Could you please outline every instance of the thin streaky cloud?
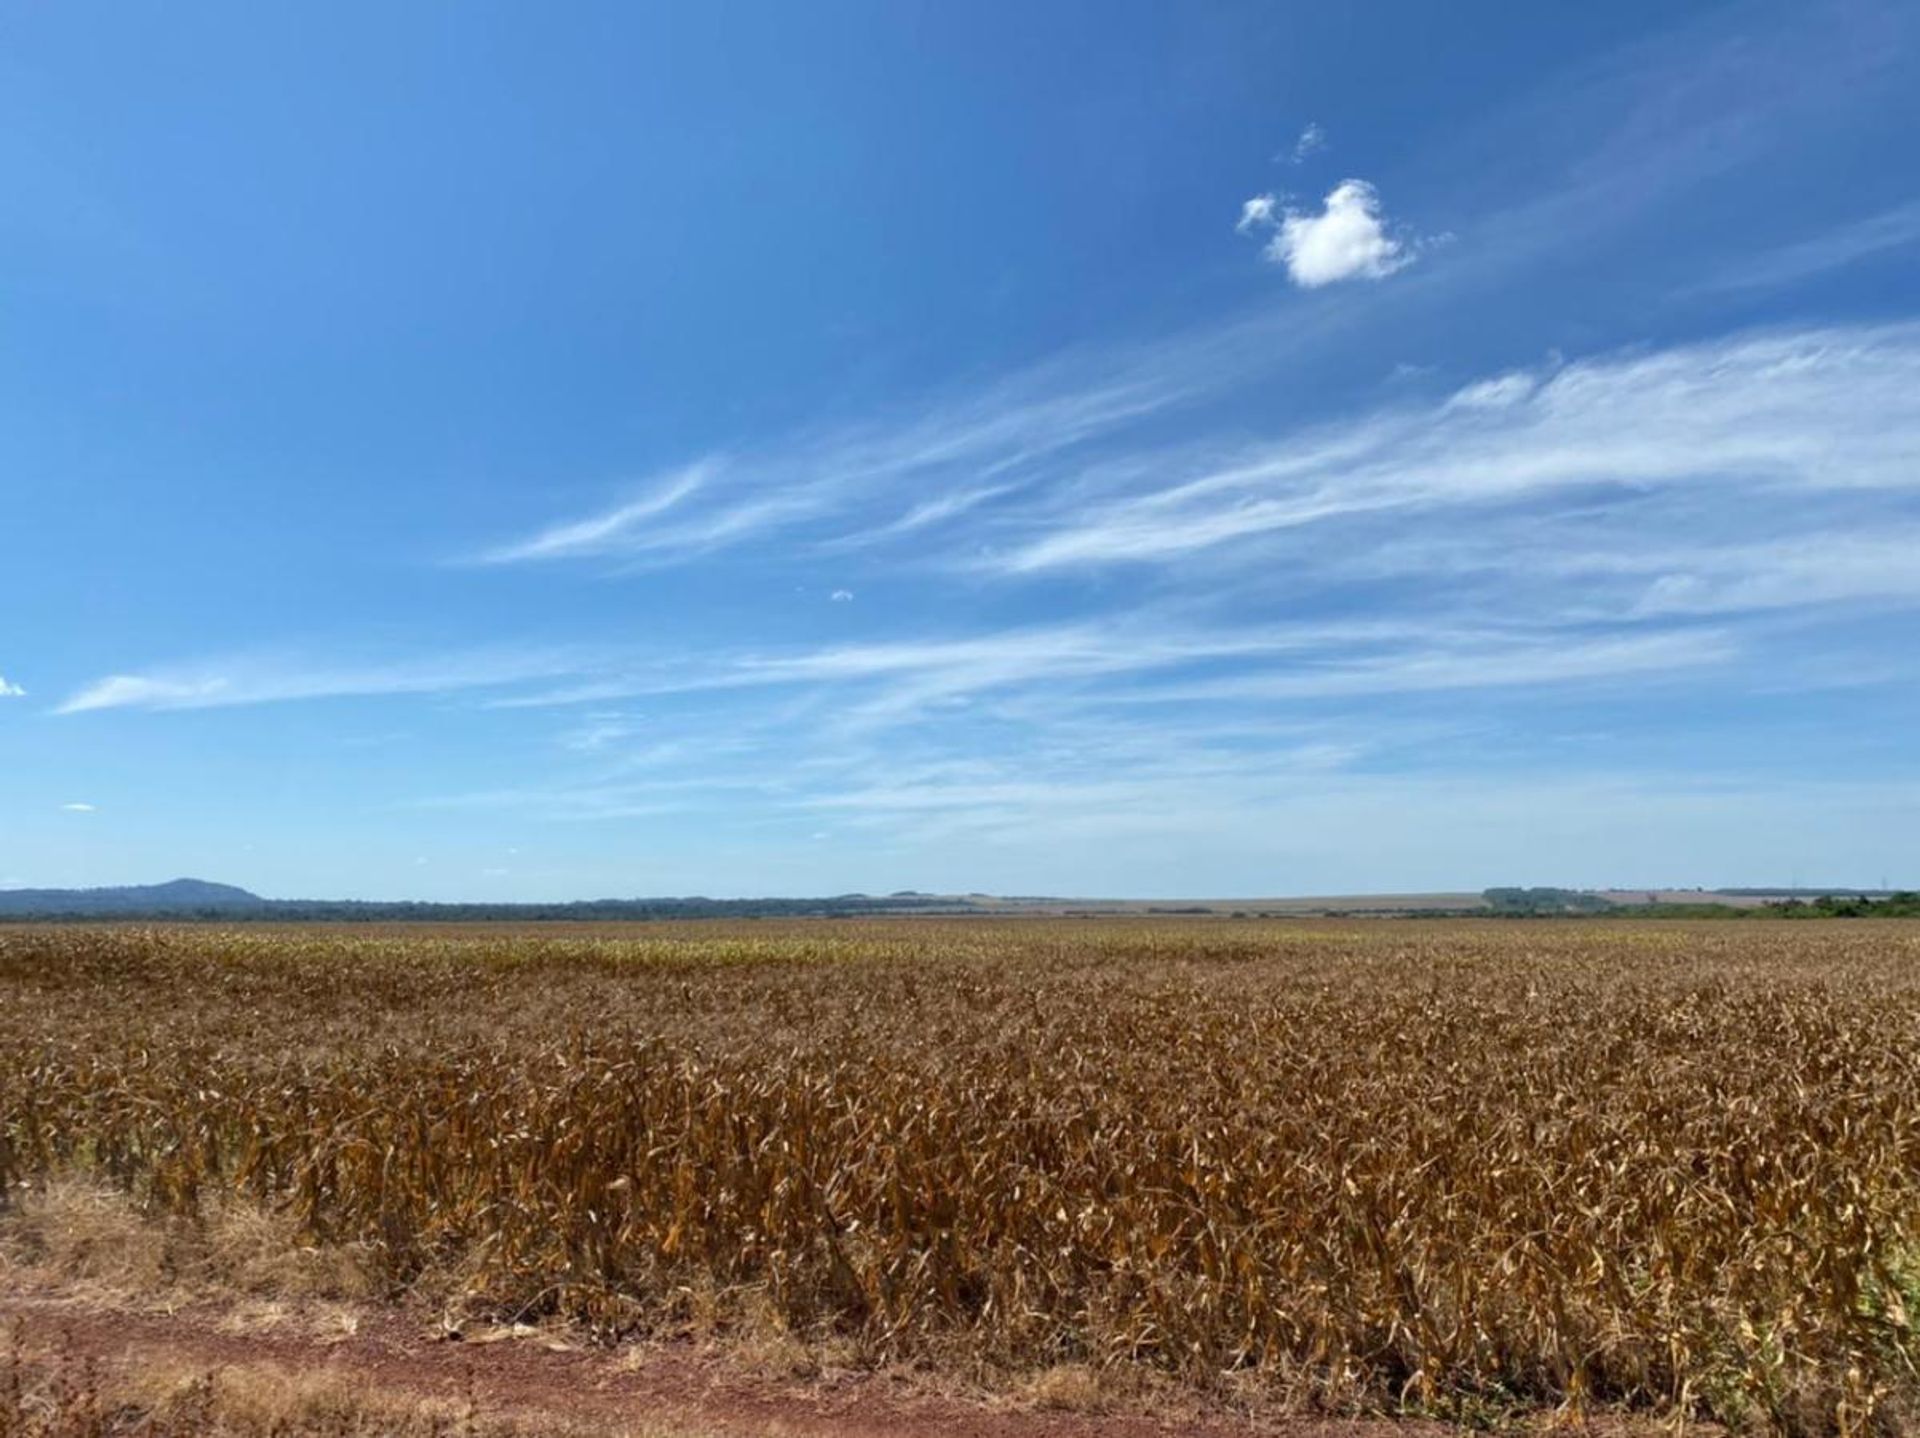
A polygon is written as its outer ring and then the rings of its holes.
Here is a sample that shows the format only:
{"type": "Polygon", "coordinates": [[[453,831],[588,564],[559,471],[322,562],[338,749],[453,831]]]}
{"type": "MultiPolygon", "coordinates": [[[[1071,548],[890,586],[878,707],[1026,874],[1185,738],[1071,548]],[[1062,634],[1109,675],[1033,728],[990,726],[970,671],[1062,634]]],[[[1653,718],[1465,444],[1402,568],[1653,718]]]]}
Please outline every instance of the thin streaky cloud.
{"type": "Polygon", "coordinates": [[[589,518],[554,525],[524,540],[479,555],[481,562],[501,564],[585,556],[623,547],[643,524],[673,509],[707,482],[715,467],[711,462],[689,467],[666,479],[645,495],[589,518]]]}
{"type": "Polygon", "coordinates": [[[896,519],[828,542],[822,547],[829,550],[854,548],[882,543],[956,519],[1015,490],[1019,486],[1002,484],[940,495],[916,505],[896,519]]]}
{"type": "Polygon", "coordinates": [[[433,694],[518,687],[549,680],[549,687],[487,696],[482,707],[501,709],[564,707],[644,696],[911,677],[944,692],[966,692],[1047,678],[1144,671],[1206,659],[1290,652],[1398,632],[1382,625],[1352,623],[1209,630],[1174,627],[1147,611],[1083,623],[1033,627],[954,638],[858,643],[782,653],[695,654],[660,652],[644,656],[586,647],[483,651],[374,663],[317,663],[290,657],[240,656],[99,679],[79,688],[54,710],[66,715],[114,709],[189,710],[333,698],[433,694]]]}
{"type": "Polygon", "coordinates": [[[1704,630],[1609,636],[1583,640],[1552,638],[1416,651],[1362,659],[1331,659],[1321,663],[1168,687],[1138,696],[1149,700],[1266,699],[1313,699],[1452,690],[1554,685],[1667,672],[1688,675],[1727,663],[1741,653],[1737,641],[1721,630],[1704,630]]]}
{"type": "Polygon", "coordinates": [[[1843,224],[1806,240],[1792,243],[1751,258],[1732,263],[1693,289],[1698,293],[1723,292],[1784,286],[1827,273],[1878,255],[1920,244],[1920,201],[1912,201],[1874,215],[1843,224]]]}
{"type": "Polygon", "coordinates": [[[1920,448],[1920,327],[1909,325],[1771,333],[1571,364],[1539,380],[1510,375],[1472,385],[1426,409],[1381,412],[1285,441],[1250,447],[1231,463],[1181,474],[1192,462],[1167,454],[1160,468],[1181,476],[1175,483],[1028,521],[1037,534],[986,559],[986,565],[1016,574],[1103,563],[1175,560],[1215,545],[1346,516],[1484,506],[1587,485],[1690,486],[1732,491],[1920,490],[1912,457],[1920,448]]]}
{"type": "Polygon", "coordinates": [[[1149,671],[1204,660],[1299,651],[1405,632],[1397,625],[1358,623],[1276,626],[1244,630],[1177,627],[1155,613],[1136,611],[1096,621],[1019,628],[958,637],[853,643],[789,652],[687,657],[656,656],[644,670],[584,679],[581,683],[490,699],[487,706],[504,709],[561,707],[653,695],[890,680],[911,681],[931,692],[958,694],[1042,680],[1149,671]]]}
{"type": "Polygon", "coordinates": [[[1367,557],[1376,574],[1500,574],[1510,579],[1536,577],[1570,586],[1595,613],[1618,619],[1725,616],[1870,603],[1891,606],[1920,606],[1920,529],[1909,522],[1869,533],[1809,528],[1790,537],[1753,541],[1702,539],[1680,544],[1670,539],[1609,549],[1582,545],[1577,527],[1570,532],[1546,531],[1526,537],[1498,532],[1482,538],[1457,536],[1367,557]],[[1595,587],[1611,583],[1625,596],[1608,608],[1610,592],[1595,587]]]}
{"type": "MultiPolygon", "coordinates": [[[[1736,639],[1719,630],[1569,633],[1547,624],[1530,628],[1395,618],[1234,629],[1148,631],[1142,621],[1013,631],[960,640],[843,646],[785,655],[737,657],[714,668],[627,686],[626,693],[695,695],[744,688],[787,688],[817,697],[836,695],[811,721],[815,741],[907,728],[952,706],[998,697],[1060,696],[1067,704],[1045,713],[1046,727],[1113,702],[1310,699],[1358,695],[1544,686],[1668,670],[1690,674],[1739,656],[1736,639]]],[[[581,702],[584,694],[561,691],[496,701],[513,707],[581,702]]]]}
{"type": "MultiPolygon", "coordinates": [[[[484,552],[480,559],[497,563],[612,557],[640,563],[684,560],[822,520],[844,526],[844,515],[903,485],[951,478],[968,480],[960,494],[933,494],[885,530],[907,534],[983,503],[1013,483],[981,484],[1020,471],[1177,404],[1206,383],[1203,377],[1169,364],[1165,348],[1145,356],[1110,358],[1091,367],[1058,361],[901,417],[794,437],[784,445],[692,465],[648,495],[585,518],[570,520],[484,552]]],[[[819,544],[859,538],[843,533],[812,536],[819,544]]],[[[1196,359],[1218,336],[1187,346],[1196,359]]]]}
{"type": "Polygon", "coordinates": [[[1867,601],[1897,601],[1920,605],[1920,529],[1873,534],[1814,534],[1766,543],[1656,552],[1644,567],[1656,574],[1635,609],[1644,615],[1701,615],[1787,609],[1867,601]]]}
{"type": "Polygon", "coordinates": [[[111,675],[81,687],[53,711],[62,715],[117,709],[190,710],[327,698],[430,694],[509,685],[579,673],[591,662],[581,650],[544,652],[481,651],[464,654],[370,664],[324,664],[287,657],[246,656],[202,662],[186,668],[111,675]]]}

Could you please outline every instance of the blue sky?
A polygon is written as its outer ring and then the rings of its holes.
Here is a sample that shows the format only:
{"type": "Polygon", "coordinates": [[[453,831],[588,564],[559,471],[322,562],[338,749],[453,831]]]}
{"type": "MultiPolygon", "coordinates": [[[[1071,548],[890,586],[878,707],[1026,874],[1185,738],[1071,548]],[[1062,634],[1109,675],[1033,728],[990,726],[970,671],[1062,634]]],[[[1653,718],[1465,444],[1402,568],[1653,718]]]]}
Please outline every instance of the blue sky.
{"type": "Polygon", "coordinates": [[[513,899],[947,889],[1123,895],[1238,895],[1562,884],[1920,883],[1920,166],[1920,13],[1911,4],[875,4],[801,6],[0,6],[0,885],[117,883],[196,873],[283,895],[513,899]]]}

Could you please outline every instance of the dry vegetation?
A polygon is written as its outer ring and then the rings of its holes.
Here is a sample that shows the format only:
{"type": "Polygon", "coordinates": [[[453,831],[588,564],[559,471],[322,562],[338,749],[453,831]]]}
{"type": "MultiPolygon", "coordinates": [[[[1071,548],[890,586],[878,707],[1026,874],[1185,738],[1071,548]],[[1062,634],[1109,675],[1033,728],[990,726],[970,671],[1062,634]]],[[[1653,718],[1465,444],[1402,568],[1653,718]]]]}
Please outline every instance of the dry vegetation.
{"type": "Polygon", "coordinates": [[[343,1379],[275,1371],[209,1372],[175,1371],[143,1372],[132,1380],[57,1346],[35,1345],[16,1328],[0,1361],[0,1438],[289,1438],[296,1433],[305,1438],[534,1438],[515,1427],[483,1421],[468,1408],[409,1400],[402,1406],[371,1400],[361,1387],[343,1379]]]}
{"type": "Polygon", "coordinates": [[[17,1255],[52,1242],[29,1221],[36,1186],[84,1175],[122,1187],[162,1225],[196,1232],[249,1221],[248,1258],[205,1259],[221,1282],[326,1294],[362,1287],[488,1322],[562,1316],[610,1336],[698,1331],[840,1346],[863,1361],[910,1361],[1001,1374],[1144,1372],[1274,1394],[1331,1411],[1419,1409],[1472,1417],[1532,1406],[1622,1406],[1796,1432],[1902,1432],[1920,1411],[1920,1350],[1909,1317],[1920,1287],[1920,928],[1895,923],[1770,926],[980,921],[434,931],[0,930],[0,1170],[22,1213],[6,1231],[17,1255]]]}

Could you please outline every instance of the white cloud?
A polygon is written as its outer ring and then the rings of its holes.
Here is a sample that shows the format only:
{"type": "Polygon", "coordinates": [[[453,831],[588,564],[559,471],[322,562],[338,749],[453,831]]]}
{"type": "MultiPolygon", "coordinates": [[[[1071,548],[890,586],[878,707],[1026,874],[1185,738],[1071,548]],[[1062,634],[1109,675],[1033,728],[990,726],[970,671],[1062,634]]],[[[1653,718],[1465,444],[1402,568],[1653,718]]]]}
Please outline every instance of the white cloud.
{"type": "Polygon", "coordinates": [[[596,753],[633,736],[640,732],[640,727],[626,714],[614,712],[588,714],[584,723],[562,735],[560,741],[564,747],[582,753],[596,753]]]}
{"type": "Polygon", "coordinates": [[[1325,148],[1328,142],[1325,129],[1316,122],[1309,122],[1303,129],[1297,138],[1289,157],[1291,162],[1296,165],[1303,163],[1309,156],[1325,148]]]}
{"type": "Polygon", "coordinates": [[[1530,396],[1538,386],[1537,378],[1523,372],[1513,372],[1468,385],[1455,392],[1448,402],[1449,407],[1467,409],[1501,409],[1520,402],[1530,396]]]}
{"type": "Polygon", "coordinates": [[[27,691],[21,686],[6,679],[4,675],[0,675],[0,698],[23,697],[27,691]]]}
{"type": "Polygon", "coordinates": [[[1247,234],[1254,229],[1272,227],[1278,201],[1274,194],[1266,193],[1251,198],[1243,202],[1241,215],[1235,227],[1237,233],[1247,234]]]}
{"type": "Polygon", "coordinates": [[[361,665],[316,664],[283,657],[242,656],[199,664],[187,669],[105,677],[82,687],[59,705],[55,713],[66,714],[115,709],[187,710],[332,697],[435,693],[498,686],[581,673],[593,661],[582,650],[549,651],[477,651],[425,659],[361,665]]]}
{"type": "Polygon", "coordinates": [[[672,476],[645,495],[590,518],[554,525],[524,540],[480,555],[482,562],[504,563],[586,556],[618,550],[630,544],[646,522],[669,511],[700,488],[712,474],[715,467],[711,463],[693,465],[672,476]]]}
{"type": "Polygon", "coordinates": [[[1771,333],[1569,364],[1543,379],[1511,373],[1470,387],[1427,409],[1395,408],[1221,457],[1213,450],[1164,456],[1141,471],[1173,480],[1096,504],[1083,493],[1029,518],[1034,536],[991,557],[989,565],[1017,573],[1119,561],[1170,561],[1227,542],[1353,517],[1500,505],[1593,484],[1749,494],[1920,489],[1912,457],[1920,448],[1920,325],[1771,333]]]}
{"type": "Polygon", "coordinates": [[[1768,543],[1728,545],[1697,544],[1680,551],[1657,546],[1642,556],[1606,556],[1615,568],[1629,563],[1654,576],[1633,611],[1642,615],[1705,615],[1863,601],[1920,603],[1920,530],[1908,528],[1868,534],[1810,533],[1768,543]]]}
{"type": "MultiPolygon", "coordinates": [[[[1076,706],[1241,699],[1259,701],[1552,685],[1660,671],[1691,672],[1738,657],[1739,647],[1728,634],[1698,629],[1564,634],[1549,623],[1526,629],[1434,617],[1203,628],[1173,625],[1151,612],[1137,611],[1108,622],[995,632],[958,639],[864,644],[718,660],[709,671],[672,679],[659,687],[686,694],[745,688],[787,688],[799,695],[794,709],[779,721],[782,744],[790,743],[801,720],[842,736],[901,727],[991,701],[1003,720],[1009,704],[1053,694],[1076,706]]],[[[662,745],[662,763],[712,754],[713,734],[704,731],[692,746],[662,745]]],[[[1061,716],[1051,712],[1044,726],[1051,731],[1061,716]]]]}
{"type": "Polygon", "coordinates": [[[1552,634],[1519,637],[1486,635],[1469,644],[1421,644],[1382,655],[1357,659],[1327,658],[1285,669],[1189,684],[1140,696],[1147,699],[1305,699],[1573,683],[1662,672],[1687,674],[1724,663],[1737,655],[1738,647],[1726,634],[1708,629],[1574,639],[1552,634]]]}
{"type": "Polygon", "coordinates": [[[112,675],[87,685],[63,702],[55,712],[64,714],[127,707],[160,709],[206,707],[220,703],[230,681],[218,676],[189,680],[126,675],[112,675]]]}
{"type": "Polygon", "coordinates": [[[1364,180],[1346,179],[1327,195],[1321,213],[1287,212],[1264,252],[1270,260],[1284,265],[1294,283],[1307,289],[1347,280],[1385,278],[1411,263],[1414,256],[1403,242],[1389,234],[1376,190],[1364,180]]]}
{"type": "Polygon", "coordinates": [[[590,517],[561,523],[478,556],[490,564],[616,556],[631,563],[685,559],[811,524],[834,523],[854,507],[889,501],[902,487],[944,479],[972,481],[956,492],[933,495],[890,523],[814,536],[821,547],[856,545],[917,530],[961,514],[1012,487],[1007,477],[1170,406],[1204,384],[1191,372],[1218,337],[1188,345],[1196,356],[1183,364],[1179,345],[1096,363],[1080,360],[1048,364],[902,417],[798,436],[778,450],[691,465],[643,497],[590,517]]]}
{"type": "Polygon", "coordinates": [[[66,812],[80,814],[89,814],[97,812],[96,806],[92,804],[83,802],[69,802],[61,805],[61,809],[66,812]]]}
{"type": "Polygon", "coordinates": [[[1151,614],[1136,612],[1107,622],[1051,626],[994,632],[962,638],[848,645],[784,655],[744,657],[733,661],[709,680],[711,687],[910,678],[920,697],[963,695],[1037,679],[1084,677],[1146,671],[1211,659],[1289,652],[1379,632],[1375,626],[1338,624],[1207,631],[1157,624],[1151,614]]]}
{"type": "Polygon", "coordinates": [[[854,596],[853,592],[846,589],[836,589],[829,595],[830,601],[841,603],[853,601],[854,596]]]}
{"type": "Polygon", "coordinates": [[[869,529],[861,530],[827,542],[823,547],[830,550],[844,550],[898,538],[910,533],[931,528],[962,516],[995,499],[1012,492],[1018,486],[1003,484],[960,490],[937,496],[915,506],[899,517],[869,529]]]}
{"type": "Polygon", "coordinates": [[[1706,292],[1767,288],[1791,284],[1893,250],[1920,244],[1920,200],[1878,214],[1846,223],[1805,241],[1793,243],[1729,265],[1696,289],[1706,292]]]}

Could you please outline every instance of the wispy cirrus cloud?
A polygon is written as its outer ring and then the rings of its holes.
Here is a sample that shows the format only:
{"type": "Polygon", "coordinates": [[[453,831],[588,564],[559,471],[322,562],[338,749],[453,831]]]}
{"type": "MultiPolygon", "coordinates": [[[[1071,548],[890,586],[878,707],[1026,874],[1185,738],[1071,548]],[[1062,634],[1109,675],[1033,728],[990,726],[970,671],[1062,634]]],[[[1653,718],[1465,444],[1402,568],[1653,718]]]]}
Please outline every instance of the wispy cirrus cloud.
{"type": "Polygon", "coordinates": [[[922,419],[905,431],[848,431],[730,473],[728,492],[680,477],[663,490],[594,520],[559,525],[501,554],[624,561],[686,559],[721,546],[780,541],[782,558],[855,552],[879,567],[909,556],[916,567],[1023,579],[1127,564],[1177,571],[1201,553],[1364,520],[1444,526],[1518,506],[1564,501],[1593,490],[1715,493],[1723,502],[1839,491],[1896,495],[1920,491],[1909,457],[1920,445],[1920,324],[1769,330],[1655,350],[1639,349],[1489,375],[1425,403],[1403,403],[1269,436],[1168,445],[1134,427],[1193,391],[1210,360],[1197,360],[1166,386],[1123,386],[1021,407],[1011,416],[922,419]]]}
{"type": "Polygon", "coordinates": [[[478,554],[479,561],[500,564],[569,559],[612,559],[637,562],[688,558],[813,525],[827,529],[808,538],[848,544],[928,530],[1016,487],[1022,477],[1052,458],[1177,404],[1204,383],[1188,361],[1171,365],[1165,352],[1087,365],[1065,362],[1042,366],[909,415],[795,437],[780,447],[699,461],[600,513],[559,523],[478,554]],[[892,516],[874,512],[904,490],[912,498],[892,516]],[[852,511],[862,515],[857,527],[844,522],[852,511]]]}
{"type": "Polygon", "coordinates": [[[1768,288],[1792,284],[1888,252],[1920,244],[1920,199],[1865,217],[1844,222],[1810,238],[1732,262],[1694,288],[1698,293],[1768,288]]]}
{"type": "Polygon", "coordinates": [[[1222,462],[1211,452],[1165,454],[1158,468],[1170,481],[1030,519],[1033,536],[1004,549],[990,562],[1014,574],[1122,562],[1166,563],[1229,542],[1367,513],[1441,514],[1597,486],[1712,487],[1725,496],[1815,489],[1920,490],[1911,458],[1920,442],[1920,326],[1906,325],[1764,333],[1663,351],[1596,358],[1537,376],[1511,373],[1475,383],[1426,408],[1388,410],[1241,450],[1222,462]]]}
{"type": "MultiPolygon", "coordinates": [[[[1811,607],[1815,605],[1886,601],[1920,605],[1920,527],[1911,526],[1877,533],[1817,532],[1757,544],[1703,545],[1673,550],[1655,548],[1632,567],[1650,578],[1635,608],[1637,613],[1656,615],[1704,615],[1811,607]]],[[[1617,556],[1607,556],[1600,562],[1617,569],[1621,567],[1617,556]]]]}
{"type": "Polygon", "coordinates": [[[1483,634],[1465,642],[1397,647],[1370,655],[1324,654],[1309,663],[1173,686],[1140,697],[1158,701],[1219,699],[1311,699],[1564,684],[1666,673],[1694,677],[1735,657],[1740,648],[1728,633],[1712,629],[1576,637],[1565,634],[1483,634]]]}
{"type": "Polygon", "coordinates": [[[830,551],[875,546],[954,520],[1016,489],[1011,483],[959,490],[937,496],[914,505],[898,517],[883,521],[866,530],[860,530],[826,541],[824,547],[830,551]]]}
{"type": "Polygon", "coordinates": [[[1327,132],[1318,122],[1310,122],[1305,125],[1295,141],[1287,157],[1295,165],[1302,164],[1312,155],[1326,148],[1329,142],[1327,132]]]}
{"type": "MultiPolygon", "coordinates": [[[[897,686],[896,697],[915,693],[924,699],[974,694],[1036,680],[1072,680],[1100,674],[1133,673],[1223,656],[1269,652],[1317,644],[1328,631],[1248,633],[1171,628],[1161,616],[1135,612],[1119,619],[1020,627],[973,634],[840,644],[781,652],[751,651],[693,656],[656,653],[643,663],[575,683],[493,698],[489,705],[502,709],[561,708],[619,698],[741,689],[883,682],[897,686]]],[[[1331,632],[1350,633],[1343,625],[1331,632]]]]}
{"type": "MultiPolygon", "coordinates": [[[[1586,627],[1854,601],[1909,602],[1917,586],[1883,499],[1920,493],[1910,456],[1920,447],[1920,325],[1770,332],[1492,375],[1420,406],[1396,406],[1232,450],[1150,450],[1114,463],[1037,471],[984,517],[957,506],[947,571],[1006,582],[1128,564],[1170,571],[1194,613],[1125,609],[1069,622],[781,651],[614,647],[476,651],[420,661],[343,664],[254,656],[106,676],[68,696],[58,710],[189,709],[335,696],[479,691],[491,707],[532,708],[746,688],[854,686],[839,712],[863,723],[892,723],[979,695],[1238,665],[1262,672],[1213,680],[1274,698],[1562,680],[1715,662],[1737,649],[1737,635],[1595,635],[1586,627]],[[1391,591],[1370,598],[1364,617],[1269,623],[1246,612],[1243,570],[1188,561],[1211,549],[1253,550],[1314,529],[1362,535],[1363,543],[1295,546],[1288,571],[1296,596],[1419,573],[1429,579],[1415,611],[1391,591]],[[1619,493],[1700,499],[1712,515],[1739,512],[1750,533],[1693,520],[1662,542],[1582,521],[1559,533],[1553,516],[1619,493]],[[1866,495],[1880,531],[1815,551],[1794,496],[1866,495]],[[1434,598],[1439,575],[1495,574],[1500,586],[1456,614],[1434,598]],[[1517,651],[1489,616],[1518,609],[1536,616],[1539,635],[1517,651]],[[1506,527],[1525,523],[1548,542],[1514,545],[1506,527]],[[1230,623],[1204,613],[1222,607],[1244,611],[1230,623]]],[[[650,506],[663,515],[700,489],[685,482],[650,506]]],[[[581,543],[601,543],[617,528],[575,531],[581,543]]]]}
{"type": "MultiPolygon", "coordinates": [[[[670,698],[694,705],[689,729],[675,737],[671,721],[649,726],[647,750],[654,757],[698,757],[746,713],[748,728],[786,754],[830,755],[847,744],[922,735],[950,722],[964,730],[975,720],[1032,732],[1034,744],[1091,715],[1133,716],[1112,722],[1140,726],[1143,706],[1205,713],[1218,733],[1225,701],[1264,743],[1274,739],[1281,706],[1438,692],[1539,691],[1669,676],[1695,682],[1743,657],[1743,644],[1730,631],[1632,618],[1577,627],[1440,616],[1229,626],[1178,625],[1147,612],[1116,621],[1005,631],[952,639],[842,645],[785,653],[708,656],[607,683],[500,697],[492,705],[519,708],[567,707],[603,698],[616,686],[624,697],[670,698]],[[784,695],[775,709],[729,697],[756,689],[784,695]]],[[[615,752],[628,728],[592,720],[562,736],[572,749],[615,752]]],[[[1135,735],[1163,747],[1175,737],[1161,718],[1135,735]]]]}
{"type": "Polygon", "coordinates": [[[481,562],[500,564],[586,556],[620,550],[651,521],[673,509],[705,484],[716,468],[716,462],[710,461],[691,466],[657,484],[646,494],[585,519],[556,524],[525,539],[479,555],[481,562]]]}
{"type": "Polygon", "coordinates": [[[430,694],[496,687],[578,673],[593,662],[587,652],[573,648],[542,651],[487,650],[373,663],[318,662],[287,655],[243,655],[139,673],[110,675],[79,688],[54,710],[63,715],[117,709],[190,710],[329,698],[430,694]]]}

